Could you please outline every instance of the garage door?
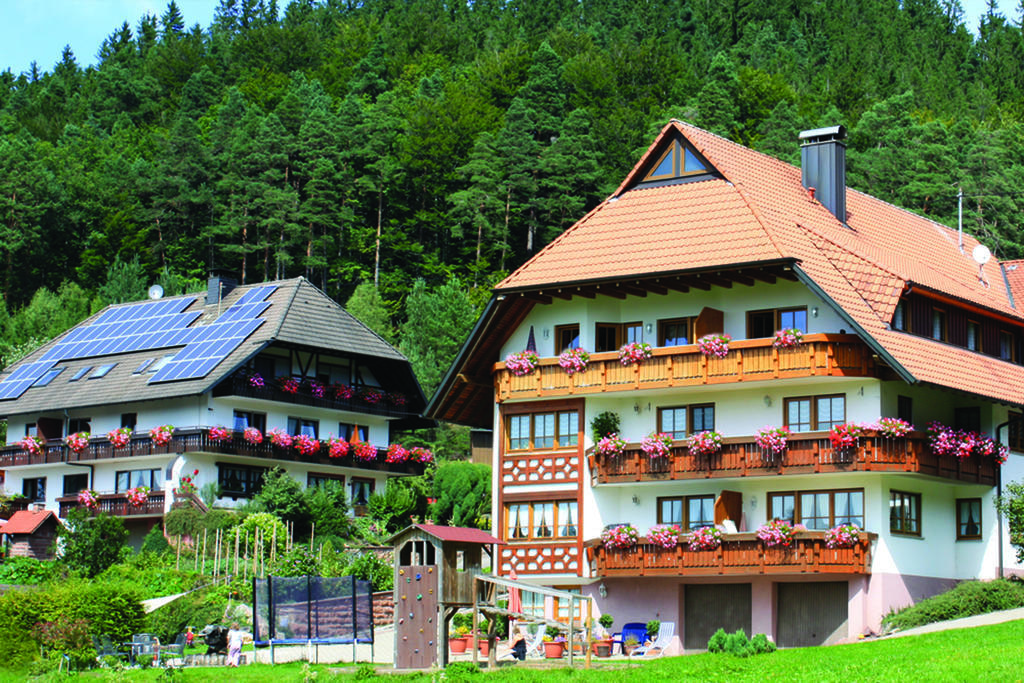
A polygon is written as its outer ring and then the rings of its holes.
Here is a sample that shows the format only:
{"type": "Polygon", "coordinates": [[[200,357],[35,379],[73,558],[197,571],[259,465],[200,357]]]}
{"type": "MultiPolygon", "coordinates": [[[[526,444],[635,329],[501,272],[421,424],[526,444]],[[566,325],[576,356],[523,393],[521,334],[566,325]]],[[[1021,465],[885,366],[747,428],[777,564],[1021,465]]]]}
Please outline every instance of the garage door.
{"type": "Polygon", "coordinates": [[[714,632],[721,628],[730,633],[742,628],[749,636],[751,628],[751,584],[686,585],[684,595],[684,647],[688,650],[706,650],[708,640],[714,632]]]}
{"type": "Polygon", "coordinates": [[[777,644],[782,647],[800,647],[827,644],[847,636],[848,624],[848,582],[823,582],[819,583],[777,583],[777,644]]]}

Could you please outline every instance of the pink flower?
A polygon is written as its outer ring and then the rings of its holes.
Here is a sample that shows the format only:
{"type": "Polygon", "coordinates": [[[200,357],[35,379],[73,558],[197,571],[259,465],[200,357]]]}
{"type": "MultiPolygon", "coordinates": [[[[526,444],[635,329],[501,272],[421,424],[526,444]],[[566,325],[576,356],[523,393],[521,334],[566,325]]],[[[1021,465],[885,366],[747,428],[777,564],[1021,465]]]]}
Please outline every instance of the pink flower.
{"type": "Polygon", "coordinates": [[[773,520],[760,527],[757,532],[757,537],[763,542],[766,547],[774,547],[778,546],[787,547],[791,546],[796,532],[804,530],[800,525],[794,526],[785,521],[779,520],[773,520]]]}
{"type": "Polygon", "coordinates": [[[154,445],[161,446],[167,445],[171,440],[174,428],[172,425],[161,425],[150,430],[149,435],[154,445]]]}
{"type": "Polygon", "coordinates": [[[604,531],[601,536],[604,546],[609,549],[624,549],[632,547],[636,545],[639,539],[639,534],[636,528],[629,524],[621,524],[609,528],[604,531]]]}
{"type": "Polygon", "coordinates": [[[617,433],[611,433],[602,438],[595,447],[596,454],[608,457],[612,457],[622,455],[626,447],[626,442],[619,437],[617,433]]]}
{"type": "Polygon", "coordinates": [[[111,431],[107,433],[107,437],[114,448],[122,448],[128,445],[132,432],[131,428],[127,427],[123,427],[111,431]]]}
{"type": "Polygon", "coordinates": [[[727,356],[729,349],[729,343],[732,339],[730,335],[722,333],[706,335],[697,340],[697,345],[702,354],[706,357],[717,358],[721,359],[727,356]]]}
{"type": "Polygon", "coordinates": [[[97,495],[95,491],[89,490],[82,490],[78,495],[78,500],[79,504],[91,510],[95,510],[98,505],[97,495]]]}
{"type": "Polygon", "coordinates": [[[283,430],[279,428],[274,428],[268,431],[267,436],[270,438],[272,445],[284,448],[290,448],[293,443],[293,437],[283,430]]]}
{"type": "Polygon", "coordinates": [[[660,457],[667,457],[670,453],[672,445],[672,436],[666,433],[652,433],[643,439],[641,443],[641,450],[651,458],[660,457]]]}
{"type": "Polygon", "coordinates": [[[773,342],[773,347],[781,349],[791,349],[800,346],[803,340],[803,335],[802,331],[796,328],[787,328],[775,332],[775,338],[773,342]]]}
{"type": "Polygon", "coordinates": [[[431,450],[423,447],[413,447],[410,451],[410,459],[424,464],[429,463],[434,461],[434,456],[431,450]]]}
{"type": "Polygon", "coordinates": [[[827,547],[831,549],[840,548],[850,548],[857,544],[859,538],[860,528],[855,524],[843,524],[832,528],[827,531],[825,537],[827,547]]]}
{"type": "Polygon", "coordinates": [[[670,524],[666,525],[656,525],[651,528],[648,533],[648,539],[652,544],[660,546],[667,549],[675,548],[678,543],[681,530],[679,526],[670,524]]]}
{"type": "Polygon", "coordinates": [[[356,444],[355,443],[352,452],[354,457],[358,460],[366,462],[376,461],[377,457],[377,450],[375,446],[366,442],[360,442],[356,444]]]}
{"type": "Polygon", "coordinates": [[[79,432],[74,434],[69,435],[64,438],[64,442],[68,447],[71,450],[76,453],[80,453],[88,447],[90,435],[88,432],[79,432]]]}
{"type": "Polygon", "coordinates": [[[643,342],[629,342],[621,347],[618,352],[618,356],[620,363],[624,366],[628,366],[645,361],[651,358],[653,353],[651,346],[643,342]]]}
{"type": "Polygon", "coordinates": [[[786,451],[787,443],[790,432],[787,427],[773,427],[767,426],[759,430],[755,438],[755,442],[760,449],[774,455],[778,455],[786,451]]]}
{"type": "Polygon", "coordinates": [[[406,462],[410,456],[410,451],[397,442],[389,446],[386,456],[385,462],[390,463],[399,463],[406,462]]]}
{"type": "Polygon", "coordinates": [[[688,438],[687,443],[690,454],[694,456],[706,456],[711,455],[721,450],[722,444],[722,436],[715,430],[696,432],[688,438]]]}
{"type": "Polygon", "coordinates": [[[535,352],[527,350],[522,351],[522,352],[511,354],[505,358],[506,368],[516,376],[525,376],[531,374],[536,368],[539,363],[539,358],[535,352]]]}
{"type": "Polygon", "coordinates": [[[332,437],[329,439],[328,446],[328,455],[332,458],[342,458],[349,454],[349,443],[342,439],[332,437]]]}
{"type": "Polygon", "coordinates": [[[244,430],[243,435],[244,440],[250,444],[255,445],[261,444],[264,438],[262,433],[257,429],[253,427],[249,427],[244,430]]]}
{"type": "Polygon", "coordinates": [[[559,364],[565,371],[570,376],[585,370],[589,362],[590,355],[584,348],[574,348],[564,351],[559,358],[559,364]]]}
{"type": "Polygon", "coordinates": [[[694,551],[709,550],[715,550],[721,545],[722,539],[722,532],[715,527],[709,526],[705,526],[692,531],[689,540],[689,549],[694,551]]]}
{"type": "Polygon", "coordinates": [[[310,456],[319,451],[320,443],[317,439],[305,434],[301,434],[293,438],[293,443],[296,449],[304,456],[310,456]]]}
{"type": "Polygon", "coordinates": [[[210,427],[209,434],[210,440],[216,442],[230,442],[232,439],[232,432],[223,426],[210,427]]]}

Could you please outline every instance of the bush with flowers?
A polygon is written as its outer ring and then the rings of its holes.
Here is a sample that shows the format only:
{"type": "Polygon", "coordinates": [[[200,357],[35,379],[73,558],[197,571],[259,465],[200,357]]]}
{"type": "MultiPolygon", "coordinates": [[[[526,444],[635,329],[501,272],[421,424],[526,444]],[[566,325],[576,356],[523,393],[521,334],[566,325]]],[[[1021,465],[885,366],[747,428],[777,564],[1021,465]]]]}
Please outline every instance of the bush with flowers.
{"type": "Polygon", "coordinates": [[[96,491],[85,489],[80,491],[77,497],[78,503],[87,509],[94,510],[98,507],[98,500],[96,491]]]}
{"type": "Polygon", "coordinates": [[[369,462],[376,460],[378,455],[376,446],[364,441],[353,445],[352,452],[353,457],[360,461],[369,462]]]}
{"type": "Polygon", "coordinates": [[[695,433],[688,438],[687,443],[690,454],[694,456],[707,456],[716,453],[722,449],[722,438],[721,434],[713,430],[709,430],[695,433]]]}
{"type": "Polygon", "coordinates": [[[132,430],[129,426],[109,431],[106,435],[114,448],[122,448],[128,445],[132,434],[132,430]]]}
{"type": "Polygon", "coordinates": [[[376,405],[384,401],[386,394],[378,389],[368,388],[364,388],[361,394],[362,400],[368,404],[372,405],[376,405]]]}
{"type": "Polygon", "coordinates": [[[723,333],[705,335],[697,340],[697,345],[700,351],[705,357],[722,359],[726,357],[729,351],[729,344],[732,340],[730,335],[723,333]]]}
{"type": "Polygon", "coordinates": [[[64,439],[65,445],[72,451],[76,453],[81,453],[88,447],[89,443],[90,434],[84,431],[68,435],[64,439]]]}
{"type": "Polygon", "coordinates": [[[977,432],[962,430],[955,430],[937,422],[931,422],[928,427],[929,442],[933,452],[939,455],[952,455],[962,460],[974,455],[981,457],[992,457],[997,464],[1001,465],[1007,461],[1009,451],[1006,446],[998,443],[992,438],[977,432]]]}
{"type": "Polygon", "coordinates": [[[400,444],[398,443],[394,443],[389,446],[386,454],[385,463],[400,463],[408,461],[410,456],[410,451],[400,444]]]}
{"type": "Polygon", "coordinates": [[[195,482],[199,473],[199,469],[194,469],[190,475],[186,475],[179,478],[179,482],[177,487],[177,491],[182,494],[192,494],[197,492],[198,488],[195,482]]]}
{"type": "Polygon", "coordinates": [[[780,349],[790,349],[795,348],[801,345],[803,341],[803,335],[802,331],[796,328],[786,328],[775,332],[773,347],[780,349]]]}
{"type": "Polygon", "coordinates": [[[885,438],[898,438],[907,436],[914,428],[911,424],[906,421],[896,417],[880,417],[875,424],[870,426],[885,438]]]}
{"type": "Polygon", "coordinates": [[[233,436],[232,431],[222,426],[214,426],[209,429],[209,439],[214,442],[230,442],[233,436]]]}
{"type": "Polygon", "coordinates": [[[670,454],[673,440],[670,434],[658,432],[653,432],[641,441],[641,450],[651,458],[660,457],[666,457],[670,454]]]}
{"type": "Polygon", "coordinates": [[[838,525],[828,530],[825,535],[826,545],[828,549],[845,548],[850,548],[857,544],[861,529],[854,523],[838,525]]]}
{"type": "Polygon", "coordinates": [[[618,352],[618,356],[620,363],[624,366],[630,366],[647,360],[651,358],[653,353],[652,347],[648,343],[642,342],[629,342],[621,347],[618,352]]]}
{"type": "Polygon", "coordinates": [[[605,436],[599,440],[595,447],[596,454],[607,457],[615,457],[623,454],[627,444],[625,440],[621,439],[617,433],[612,433],[605,436]]]}
{"type": "Polygon", "coordinates": [[[331,385],[330,389],[334,397],[339,400],[349,400],[354,396],[355,392],[354,388],[344,383],[331,385]]]}
{"type": "Polygon", "coordinates": [[[784,520],[773,520],[761,526],[757,532],[757,537],[763,542],[766,547],[774,547],[779,546],[786,547],[790,547],[795,537],[796,532],[804,530],[802,526],[798,525],[795,526],[784,520]]]}
{"type": "Polygon", "coordinates": [[[305,383],[305,388],[311,396],[318,398],[324,398],[326,389],[324,385],[318,381],[313,379],[308,379],[305,383]]]}
{"type": "Polygon", "coordinates": [[[589,362],[590,355],[584,348],[571,348],[561,353],[559,357],[559,364],[565,371],[570,376],[585,370],[589,362]]]}
{"type": "Polygon", "coordinates": [[[639,532],[632,524],[621,524],[609,527],[602,533],[601,538],[603,545],[608,549],[624,549],[634,547],[639,541],[639,532]]]}
{"type": "Polygon", "coordinates": [[[341,458],[347,456],[349,452],[349,444],[346,440],[334,437],[331,437],[328,441],[328,454],[330,458],[341,458]]]}
{"type": "Polygon", "coordinates": [[[539,363],[539,356],[533,351],[525,350],[520,352],[508,355],[505,360],[506,368],[514,375],[520,377],[531,374],[536,368],[539,363]]]}
{"type": "Polygon", "coordinates": [[[294,439],[290,434],[279,428],[272,428],[267,433],[272,445],[283,448],[289,448],[292,446],[294,439]]]}
{"type": "Polygon", "coordinates": [[[715,550],[721,545],[722,539],[722,531],[713,526],[705,526],[693,530],[690,535],[689,540],[689,549],[693,551],[715,550]]]}
{"type": "Polygon", "coordinates": [[[265,385],[265,381],[261,374],[257,373],[252,373],[248,378],[248,383],[251,387],[256,388],[263,388],[265,385]]]}
{"type": "Polygon", "coordinates": [[[45,443],[43,439],[37,436],[28,435],[18,442],[18,444],[23,450],[32,455],[38,455],[42,453],[42,449],[45,443]]]}
{"type": "Polygon", "coordinates": [[[755,442],[760,449],[767,454],[776,455],[780,455],[786,451],[788,438],[791,434],[788,428],[784,426],[779,427],[766,426],[759,430],[755,438],[755,442]]]}
{"type": "Polygon", "coordinates": [[[282,376],[277,378],[277,382],[280,389],[282,391],[289,394],[297,394],[300,388],[301,384],[300,380],[291,376],[282,376]]]}
{"type": "Polygon", "coordinates": [[[293,446],[304,456],[310,456],[318,452],[320,447],[320,443],[318,439],[306,434],[301,434],[293,437],[293,446]]]}
{"type": "Polygon", "coordinates": [[[130,504],[135,507],[141,507],[147,502],[148,498],[149,488],[145,486],[139,486],[128,489],[126,492],[127,499],[130,504]]]}
{"type": "Polygon", "coordinates": [[[164,446],[170,443],[173,433],[174,427],[168,424],[155,427],[149,431],[149,435],[153,444],[159,446],[164,446]]]}
{"type": "Polygon", "coordinates": [[[667,549],[675,548],[678,543],[681,530],[678,525],[668,524],[659,524],[651,527],[647,536],[650,543],[667,549]]]}
{"type": "Polygon", "coordinates": [[[243,432],[243,439],[248,443],[252,445],[258,445],[262,443],[264,437],[260,430],[253,427],[247,427],[243,432]]]}
{"type": "Polygon", "coordinates": [[[426,448],[417,446],[410,449],[410,460],[426,464],[434,461],[434,455],[431,450],[426,448]]]}
{"type": "Polygon", "coordinates": [[[833,449],[840,450],[856,447],[863,432],[863,427],[855,423],[849,423],[841,425],[836,425],[832,427],[829,433],[829,438],[832,445],[833,449]]]}

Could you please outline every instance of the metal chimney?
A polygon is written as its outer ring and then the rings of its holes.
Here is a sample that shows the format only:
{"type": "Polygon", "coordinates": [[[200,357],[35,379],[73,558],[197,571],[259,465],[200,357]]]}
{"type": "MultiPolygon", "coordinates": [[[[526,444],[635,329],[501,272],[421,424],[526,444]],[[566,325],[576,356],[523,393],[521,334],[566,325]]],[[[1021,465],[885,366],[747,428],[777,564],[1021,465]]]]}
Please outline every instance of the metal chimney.
{"type": "Polygon", "coordinates": [[[218,303],[231,291],[237,286],[237,281],[217,271],[212,271],[209,276],[206,303],[210,305],[218,303]]]}
{"type": "Polygon", "coordinates": [[[798,135],[801,142],[801,157],[802,183],[805,188],[814,188],[817,200],[842,222],[846,222],[845,144],[846,130],[843,125],[803,131],[798,135]]]}

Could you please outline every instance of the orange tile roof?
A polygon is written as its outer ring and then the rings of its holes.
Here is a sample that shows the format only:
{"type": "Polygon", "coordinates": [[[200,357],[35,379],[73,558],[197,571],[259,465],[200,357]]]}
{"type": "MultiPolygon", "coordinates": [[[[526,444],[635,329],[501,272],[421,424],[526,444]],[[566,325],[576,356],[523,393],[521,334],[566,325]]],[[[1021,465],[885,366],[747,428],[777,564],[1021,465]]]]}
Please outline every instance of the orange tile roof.
{"type": "Polygon", "coordinates": [[[1011,297],[1024,302],[1024,261],[1008,263],[1005,282],[1000,264],[993,259],[980,268],[970,255],[979,242],[965,233],[962,253],[956,231],[861,192],[847,190],[847,224],[840,222],[802,186],[800,169],[690,125],[676,121],[667,125],[610,200],[600,205],[498,285],[497,290],[540,288],[552,285],[793,258],[802,272],[845,312],[906,377],[1017,404],[1024,403],[1024,368],[936,341],[888,329],[893,310],[906,287],[915,285],[1024,322],[1011,297]],[[721,173],[722,178],[656,187],[633,187],[649,160],[676,130],[721,173]]]}
{"type": "Polygon", "coordinates": [[[51,516],[60,523],[54,512],[47,510],[22,510],[14,513],[11,517],[9,521],[0,528],[0,534],[32,534],[51,516]]]}

